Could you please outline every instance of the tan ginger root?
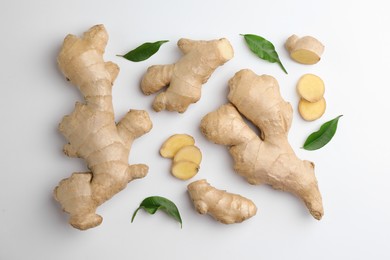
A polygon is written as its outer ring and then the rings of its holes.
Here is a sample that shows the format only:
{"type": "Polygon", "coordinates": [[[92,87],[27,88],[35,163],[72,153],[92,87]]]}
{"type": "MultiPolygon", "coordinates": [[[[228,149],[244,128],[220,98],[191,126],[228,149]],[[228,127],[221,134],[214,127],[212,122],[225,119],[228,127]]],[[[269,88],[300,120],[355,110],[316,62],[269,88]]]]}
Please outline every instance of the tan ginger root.
{"type": "Polygon", "coordinates": [[[191,183],[187,186],[189,194],[197,211],[201,214],[209,214],[218,221],[225,224],[239,223],[253,216],[257,213],[257,207],[252,201],[240,195],[229,193],[225,191],[216,189],[209,184],[206,180],[202,179],[191,183]]]}
{"type": "Polygon", "coordinates": [[[296,35],[292,35],[286,40],[285,46],[289,53],[292,59],[300,63],[310,65],[314,64],[320,61],[322,55],[324,51],[324,45],[319,41],[315,38],[311,36],[305,36],[300,38],[296,35]]]}
{"type": "Polygon", "coordinates": [[[292,193],[303,200],[313,217],[319,220],[323,214],[322,198],[318,188],[317,182],[314,172],[314,163],[298,159],[288,142],[288,133],[292,120],[292,106],[283,100],[280,94],[278,83],[273,77],[266,75],[259,76],[249,70],[240,70],[229,82],[230,91],[227,99],[233,104],[224,104],[217,110],[206,115],[201,121],[201,131],[207,138],[215,143],[229,146],[229,151],[234,159],[234,167],[236,172],[246,178],[250,184],[269,184],[274,188],[292,193]],[[242,114],[261,130],[261,138],[246,124],[239,113],[242,114]]]}
{"type": "Polygon", "coordinates": [[[64,117],[59,126],[59,130],[69,142],[64,148],[65,154],[72,157],[79,157],[85,159],[89,172],[75,172],[68,178],[61,181],[54,191],[55,198],[62,206],[63,210],[70,214],[69,222],[73,227],[83,230],[98,226],[102,221],[102,217],[95,213],[98,206],[126,187],[131,180],[144,177],[147,173],[148,167],[143,164],[128,165],[128,158],[131,145],[134,139],[146,133],[151,129],[152,124],[146,111],[130,110],[118,124],[115,123],[112,101],[112,85],[119,72],[118,66],[111,62],[104,62],[103,57],[104,50],[108,40],[108,35],[103,25],[97,25],[86,31],[81,39],[71,34],[65,38],[62,48],[58,56],[58,64],[62,72],[68,80],[80,90],[84,97],[85,103],[76,103],[75,110],[69,115],[64,117]]]}
{"type": "Polygon", "coordinates": [[[141,88],[144,94],[149,95],[158,91],[168,86],[166,91],[158,94],[154,100],[153,105],[153,109],[158,112],[165,109],[169,111],[176,111],[181,113],[185,112],[189,105],[198,101],[201,96],[201,90],[202,84],[206,83],[209,78],[216,68],[222,65],[233,57],[233,49],[228,40],[224,38],[223,39],[207,41],[197,41],[186,39],[179,39],[178,46],[184,55],[177,63],[169,65],[156,65],[149,67],[141,82],[141,88]]]}

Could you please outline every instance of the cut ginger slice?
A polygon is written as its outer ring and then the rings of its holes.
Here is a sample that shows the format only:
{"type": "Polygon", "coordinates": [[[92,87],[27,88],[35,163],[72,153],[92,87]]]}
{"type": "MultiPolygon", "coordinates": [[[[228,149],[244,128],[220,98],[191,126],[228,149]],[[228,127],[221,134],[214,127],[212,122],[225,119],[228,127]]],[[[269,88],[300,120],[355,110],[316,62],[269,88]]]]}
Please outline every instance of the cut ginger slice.
{"type": "Polygon", "coordinates": [[[194,145],[195,141],[193,137],[189,135],[185,134],[175,134],[168,138],[163,144],[160,149],[160,153],[162,157],[167,158],[173,158],[177,152],[179,150],[183,147],[185,146],[194,145]]]}
{"type": "Polygon", "coordinates": [[[178,150],[176,154],[174,155],[173,162],[174,163],[181,161],[190,161],[198,165],[200,165],[202,158],[202,154],[199,148],[193,145],[188,145],[190,146],[185,146],[178,150]]]}
{"type": "Polygon", "coordinates": [[[300,96],[301,97],[306,100],[310,102],[317,102],[322,99],[325,91],[325,86],[323,80],[319,77],[313,74],[304,74],[299,80],[297,86],[297,91],[300,96]]]}
{"type": "Polygon", "coordinates": [[[199,170],[199,165],[193,162],[189,161],[179,161],[173,163],[171,170],[172,175],[179,179],[183,180],[187,180],[191,178],[197,174],[199,170]]]}
{"type": "Polygon", "coordinates": [[[300,114],[304,120],[309,121],[313,121],[319,118],[324,114],[326,107],[326,102],[324,98],[323,98],[316,102],[310,102],[304,99],[299,100],[298,109],[300,114]]]}

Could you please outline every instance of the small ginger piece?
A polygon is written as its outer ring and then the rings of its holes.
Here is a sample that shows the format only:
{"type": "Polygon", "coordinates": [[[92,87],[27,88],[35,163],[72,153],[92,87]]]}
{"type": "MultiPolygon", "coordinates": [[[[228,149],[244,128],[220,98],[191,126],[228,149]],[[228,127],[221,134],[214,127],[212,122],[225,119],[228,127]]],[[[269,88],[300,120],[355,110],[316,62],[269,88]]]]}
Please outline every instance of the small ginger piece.
{"type": "Polygon", "coordinates": [[[170,136],[163,144],[160,149],[160,153],[162,157],[167,158],[173,158],[177,151],[181,149],[181,148],[185,146],[194,145],[195,141],[193,137],[187,134],[177,134],[170,136]]]}
{"type": "Polygon", "coordinates": [[[221,223],[226,224],[240,223],[253,216],[257,213],[257,207],[252,201],[240,195],[229,193],[225,191],[214,188],[204,179],[190,183],[187,187],[190,197],[194,204],[196,210],[201,214],[208,214],[221,223]]]}
{"type": "Polygon", "coordinates": [[[83,230],[98,226],[102,221],[102,217],[96,213],[97,207],[125,188],[130,181],[144,177],[148,171],[148,166],[143,164],[128,165],[128,158],[132,142],[137,138],[150,131],[152,124],[146,111],[138,110],[130,110],[116,125],[112,101],[112,85],[119,72],[118,65],[103,60],[103,55],[108,39],[108,35],[103,25],[96,25],[84,33],[83,37],[79,38],[73,35],[69,35],[65,38],[57,59],[59,68],[67,79],[80,90],[84,97],[84,103],[77,102],[73,112],[63,118],[59,126],[60,131],[69,142],[64,147],[65,154],[69,156],[83,158],[86,162],[89,171],[73,173],[70,177],[61,181],[54,191],[54,197],[61,205],[64,211],[70,214],[69,223],[75,228],[83,230]]]}
{"type": "Polygon", "coordinates": [[[303,201],[313,217],[319,220],[324,215],[321,195],[314,172],[314,163],[306,160],[300,160],[294,152],[288,141],[288,134],[292,121],[292,106],[281,97],[278,83],[276,79],[267,75],[257,75],[250,70],[240,70],[229,81],[229,91],[228,98],[230,103],[223,105],[215,111],[209,113],[201,120],[201,131],[210,141],[227,146],[234,160],[234,170],[252,184],[267,184],[276,189],[292,193],[303,201]],[[261,137],[247,125],[240,113],[260,129],[261,137]]]}
{"type": "Polygon", "coordinates": [[[321,117],[324,113],[326,109],[326,102],[324,98],[323,98],[316,102],[310,102],[304,99],[300,99],[298,106],[298,109],[301,116],[304,120],[309,121],[313,121],[321,117]]]}
{"type": "Polygon", "coordinates": [[[285,46],[289,53],[292,59],[300,63],[310,65],[314,64],[320,61],[322,55],[324,51],[324,45],[319,41],[315,38],[311,36],[305,36],[300,38],[296,35],[292,35],[286,40],[285,46]]]}
{"type": "Polygon", "coordinates": [[[323,80],[319,77],[313,74],[304,74],[299,80],[297,86],[297,91],[301,98],[302,98],[310,102],[317,102],[321,100],[323,98],[325,90],[325,86],[323,80]]]}
{"type": "Polygon", "coordinates": [[[167,87],[166,91],[158,94],[155,98],[153,104],[153,109],[157,112],[164,110],[175,111],[181,113],[185,112],[189,105],[197,102],[201,96],[201,90],[202,84],[205,84],[213,72],[220,66],[234,57],[233,48],[227,39],[223,38],[218,40],[204,41],[197,41],[183,38],[178,41],[178,46],[184,55],[175,64],[165,65],[155,65],[148,68],[146,73],[143,77],[141,83],[141,88],[144,94],[148,95],[160,91],[162,88],[167,87]]]}
{"type": "Polygon", "coordinates": [[[199,148],[193,145],[183,146],[180,150],[176,151],[178,152],[174,155],[173,160],[174,163],[181,161],[190,161],[198,165],[200,165],[202,158],[202,154],[199,148]]]}
{"type": "Polygon", "coordinates": [[[171,171],[172,175],[179,179],[183,180],[187,180],[193,177],[198,173],[199,169],[199,164],[193,163],[195,162],[184,160],[180,160],[182,161],[173,162],[171,169],[171,171]]]}

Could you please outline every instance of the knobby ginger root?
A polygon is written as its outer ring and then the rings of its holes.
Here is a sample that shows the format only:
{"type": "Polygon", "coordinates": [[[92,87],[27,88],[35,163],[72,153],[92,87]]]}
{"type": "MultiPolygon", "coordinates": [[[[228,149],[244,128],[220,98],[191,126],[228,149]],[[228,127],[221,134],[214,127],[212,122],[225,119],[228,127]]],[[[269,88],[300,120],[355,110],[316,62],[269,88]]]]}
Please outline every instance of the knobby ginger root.
{"type": "Polygon", "coordinates": [[[102,217],[96,214],[97,207],[126,187],[128,182],[146,176],[149,166],[142,164],[128,165],[128,158],[133,140],[151,130],[152,124],[147,112],[139,110],[130,110],[116,125],[115,121],[112,100],[112,85],[119,72],[118,65],[103,60],[103,55],[108,39],[108,35],[103,25],[97,25],[86,31],[81,39],[73,35],[68,35],[65,39],[57,60],[60,69],[67,79],[80,90],[84,97],[85,103],[76,103],[75,110],[69,115],[64,117],[59,126],[60,132],[65,136],[69,143],[65,145],[64,150],[65,154],[72,157],[79,157],[85,160],[90,171],[73,173],[70,177],[61,181],[54,191],[54,197],[61,204],[64,211],[70,214],[69,222],[73,227],[83,230],[98,226],[102,221],[102,217]]]}
{"type": "Polygon", "coordinates": [[[166,91],[158,94],[154,100],[153,105],[153,109],[158,112],[165,109],[169,111],[176,111],[181,113],[185,112],[189,105],[198,101],[201,96],[201,90],[202,84],[206,83],[208,79],[217,67],[222,65],[233,57],[233,49],[228,40],[223,38],[223,39],[208,41],[197,41],[186,39],[179,39],[178,46],[184,55],[177,63],[169,65],[156,65],[149,67],[141,82],[141,88],[144,94],[148,95],[157,92],[163,88],[168,86],[166,91]]]}
{"type": "Polygon", "coordinates": [[[231,103],[223,105],[215,111],[208,114],[201,120],[201,131],[208,139],[215,143],[229,146],[229,151],[234,160],[234,168],[236,172],[246,178],[250,184],[269,184],[274,188],[292,193],[303,200],[313,217],[319,220],[323,215],[322,199],[314,172],[314,164],[309,161],[298,159],[288,141],[288,133],[292,120],[292,106],[283,100],[280,94],[278,83],[273,77],[266,75],[259,76],[249,70],[240,70],[229,82],[229,93],[228,98],[231,103]],[[240,114],[242,114],[261,130],[261,138],[245,123],[240,114]]]}
{"type": "Polygon", "coordinates": [[[209,214],[218,221],[225,224],[239,223],[255,215],[257,211],[256,205],[250,200],[240,195],[229,193],[225,191],[217,189],[211,186],[206,180],[202,179],[191,183],[187,186],[189,194],[197,211],[201,214],[209,214]]]}
{"type": "Polygon", "coordinates": [[[292,35],[286,40],[285,46],[289,53],[292,59],[300,63],[310,65],[319,62],[324,51],[324,45],[319,41],[315,38],[311,36],[305,36],[300,38],[296,35],[292,35]]]}

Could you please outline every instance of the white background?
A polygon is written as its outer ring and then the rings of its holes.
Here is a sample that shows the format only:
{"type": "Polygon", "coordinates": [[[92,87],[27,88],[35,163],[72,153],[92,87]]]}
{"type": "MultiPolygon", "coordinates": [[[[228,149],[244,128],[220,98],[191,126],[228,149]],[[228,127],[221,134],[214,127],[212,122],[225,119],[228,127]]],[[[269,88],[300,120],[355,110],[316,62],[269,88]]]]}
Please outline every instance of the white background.
{"type": "Polygon", "coordinates": [[[390,259],[389,244],[390,239],[389,112],[390,9],[387,1],[311,1],[307,0],[287,1],[244,1],[185,1],[175,0],[153,1],[43,1],[2,0],[0,4],[1,100],[0,156],[1,160],[0,199],[0,260],[28,259],[249,259],[390,259]],[[130,183],[127,188],[97,209],[104,219],[101,226],[84,232],[74,229],[67,224],[67,216],[52,197],[52,191],[59,181],[74,172],[87,170],[83,160],[68,158],[61,151],[66,141],[56,128],[62,117],[72,112],[75,101],[83,99],[78,91],[67,82],[57,68],[56,57],[63,39],[69,33],[80,35],[91,26],[103,23],[111,36],[104,57],[118,64],[122,68],[113,90],[116,118],[120,119],[130,108],[145,109],[150,113],[154,126],[151,132],[135,141],[129,163],[147,163],[150,168],[148,176],[130,183]],[[227,82],[237,71],[248,67],[258,74],[271,74],[279,81],[282,96],[296,108],[298,100],[294,85],[304,73],[314,73],[322,77],[326,85],[327,112],[319,121],[304,122],[295,110],[293,124],[288,137],[298,157],[314,161],[326,214],[320,222],[312,218],[301,201],[289,194],[274,190],[267,186],[251,186],[232,170],[232,160],[225,147],[212,144],[199,132],[199,122],[204,115],[226,102],[227,82]],[[141,77],[149,65],[174,63],[181,55],[175,43],[182,37],[205,40],[224,37],[229,39],[235,50],[235,58],[216,70],[203,88],[201,100],[182,114],[151,111],[153,96],[144,96],[138,87],[141,77]],[[186,185],[191,181],[180,181],[169,175],[170,161],[159,156],[159,147],[166,138],[174,133],[187,133],[193,135],[204,156],[200,171],[193,180],[205,178],[215,187],[244,195],[253,200],[259,209],[257,215],[241,224],[224,225],[196,213],[186,192],[186,185]],[[314,66],[301,65],[292,61],[282,45],[291,34],[316,36],[326,47],[322,60],[314,66]],[[252,56],[239,33],[259,34],[273,42],[289,74],[284,74],[277,64],[271,64],[252,56]],[[182,215],[183,227],[162,212],[150,215],[141,210],[131,224],[131,214],[144,198],[153,195],[165,196],[176,203],[182,215]],[[321,150],[311,152],[300,149],[306,137],[323,123],[343,113],[335,138],[321,150]],[[140,63],[132,63],[117,56],[145,42],[170,39],[159,52],[148,60],[140,63]]]}

